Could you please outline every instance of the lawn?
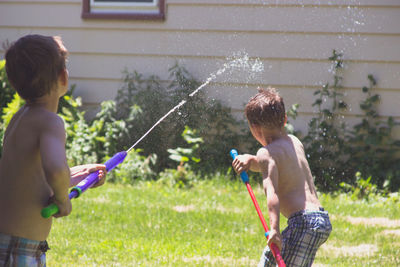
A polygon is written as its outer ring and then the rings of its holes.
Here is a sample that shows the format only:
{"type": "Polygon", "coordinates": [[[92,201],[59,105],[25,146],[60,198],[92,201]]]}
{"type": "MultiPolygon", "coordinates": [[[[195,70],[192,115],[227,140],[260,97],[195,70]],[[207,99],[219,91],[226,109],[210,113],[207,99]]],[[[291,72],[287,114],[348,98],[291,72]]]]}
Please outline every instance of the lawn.
{"type": "MultiPolygon", "coordinates": [[[[73,210],[70,216],[55,220],[49,239],[51,249],[47,255],[48,266],[256,266],[266,243],[262,227],[244,184],[237,182],[219,180],[198,183],[195,187],[188,189],[175,188],[153,182],[140,183],[134,186],[107,184],[99,188],[87,191],[81,198],[73,200],[73,210]]],[[[328,242],[321,247],[317,254],[314,266],[400,266],[400,202],[385,200],[368,202],[362,201],[355,201],[344,195],[334,197],[330,195],[320,195],[323,205],[330,213],[333,226],[333,230],[328,242]]],[[[260,187],[253,185],[256,196],[265,216],[267,217],[265,198],[260,187]]],[[[285,227],[287,219],[281,218],[281,229],[285,227]]]]}

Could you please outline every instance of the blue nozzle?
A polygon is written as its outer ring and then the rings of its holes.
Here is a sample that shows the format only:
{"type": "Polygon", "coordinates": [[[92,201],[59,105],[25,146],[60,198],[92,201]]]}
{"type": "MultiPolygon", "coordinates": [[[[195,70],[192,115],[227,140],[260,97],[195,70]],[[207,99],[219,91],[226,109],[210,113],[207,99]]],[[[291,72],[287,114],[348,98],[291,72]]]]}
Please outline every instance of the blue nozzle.
{"type": "MultiPolygon", "coordinates": [[[[240,173],[241,178],[243,182],[243,183],[247,183],[249,182],[249,178],[246,172],[244,171],[240,173]]],[[[238,151],[236,149],[232,149],[230,152],[231,157],[234,159],[238,156],[238,151]]]]}
{"type": "Polygon", "coordinates": [[[127,155],[127,153],[126,151],[122,151],[117,153],[105,163],[106,167],[106,170],[109,171],[116,167],[118,164],[122,163],[127,155]]]}

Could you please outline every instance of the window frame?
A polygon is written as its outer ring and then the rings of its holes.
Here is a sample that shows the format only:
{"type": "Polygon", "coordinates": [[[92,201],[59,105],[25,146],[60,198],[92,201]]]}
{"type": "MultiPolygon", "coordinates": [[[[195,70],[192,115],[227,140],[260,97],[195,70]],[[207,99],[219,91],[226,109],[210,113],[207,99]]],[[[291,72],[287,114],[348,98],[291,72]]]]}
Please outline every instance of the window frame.
{"type": "Polygon", "coordinates": [[[135,20],[165,20],[165,0],[158,0],[158,12],[154,13],[144,13],[146,12],[141,13],[140,11],[134,12],[103,12],[99,13],[95,12],[91,12],[91,0],[82,0],[82,13],[81,17],[84,19],[112,19],[135,20]]]}

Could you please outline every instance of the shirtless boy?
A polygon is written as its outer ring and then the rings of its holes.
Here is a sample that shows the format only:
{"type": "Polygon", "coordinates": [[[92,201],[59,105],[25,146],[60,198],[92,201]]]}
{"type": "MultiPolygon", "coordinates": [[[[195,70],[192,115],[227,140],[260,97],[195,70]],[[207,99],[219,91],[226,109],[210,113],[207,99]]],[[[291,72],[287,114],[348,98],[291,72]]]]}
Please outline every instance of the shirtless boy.
{"type": "Polygon", "coordinates": [[[59,212],[55,217],[67,216],[71,211],[71,203],[68,197],[68,188],[76,184],[91,172],[100,170],[102,179],[99,184],[104,183],[105,165],[95,164],[77,166],[70,169],[67,164],[65,148],[65,140],[66,136],[62,119],[56,114],[59,100],[68,90],[68,74],[66,64],[67,51],[63,45],[60,38],[35,35],[27,35],[10,46],[6,53],[6,69],[10,83],[26,103],[14,116],[10,122],[5,133],[3,151],[0,165],[0,266],[45,266],[45,252],[48,248],[46,240],[51,229],[52,219],[43,219],[40,214],[41,209],[49,204],[49,199],[59,207],[59,212]]]}
{"type": "MultiPolygon", "coordinates": [[[[284,127],[287,119],[283,100],[272,87],[266,90],[260,89],[259,93],[254,96],[246,106],[245,112],[252,135],[262,146],[255,155],[246,154],[240,155],[233,161],[232,166],[237,173],[249,170],[262,173],[264,191],[266,195],[270,222],[270,228],[268,244],[274,243],[280,248],[282,256],[287,266],[311,266],[317,250],[327,239],[332,229],[328,214],[320,205],[309,166],[307,161],[302,143],[295,136],[286,134],[284,127]],[[288,220],[288,227],[280,234],[279,217],[281,212],[288,220]]],[[[259,266],[276,266],[276,262],[268,246],[264,250],[259,266]]]]}

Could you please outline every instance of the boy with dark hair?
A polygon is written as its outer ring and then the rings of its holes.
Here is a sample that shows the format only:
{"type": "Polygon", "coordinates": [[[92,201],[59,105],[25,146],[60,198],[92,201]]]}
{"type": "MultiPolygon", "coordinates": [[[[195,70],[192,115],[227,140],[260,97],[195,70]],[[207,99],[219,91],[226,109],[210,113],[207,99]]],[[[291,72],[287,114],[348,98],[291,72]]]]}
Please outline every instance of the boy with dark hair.
{"type": "Polygon", "coordinates": [[[59,212],[55,217],[67,216],[71,211],[71,203],[68,197],[68,188],[75,185],[91,172],[99,170],[101,179],[97,185],[104,184],[105,166],[100,164],[90,164],[68,168],[65,149],[65,141],[66,135],[62,119],[56,114],[59,100],[68,90],[68,72],[66,68],[67,51],[59,37],[53,37],[37,35],[28,35],[13,43],[6,52],[6,70],[10,83],[26,103],[13,117],[5,131],[2,157],[0,161],[0,266],[45,266],[45,252],[48,248],[46,240],[51,229],[52,219],[43,219],[40,214],[41,209],[49,204],[49,199],[59,207],[59,212]]]}
{"type": "MultiPolygon", "coordinates": [[[[270,228],[268,244],[274,243],[280,248],[282,256],[287,266],[311,266],[317,250],[328,238],[332,228],[328,214],[320,205],[309,166],[305,154],[303,145],[295,136],[287,134],[284,127],[287,119],[283,100],[272,87],[266,90],[260,89],[259,93],[254,96],[245,107],[245,112],[252,135],[262,146],[255,155],[244,154],[236,157],[232,164],[237,173],[249,170],[262,173],[263,185],[266,196],[270,221],[270,228]],[[279,217],[281,212],[288,220],[288,227],[280,234],[279,217]]],[[[276,262],[268,246],[264,250],[259,266],[275,266],[276,262]]]]}

